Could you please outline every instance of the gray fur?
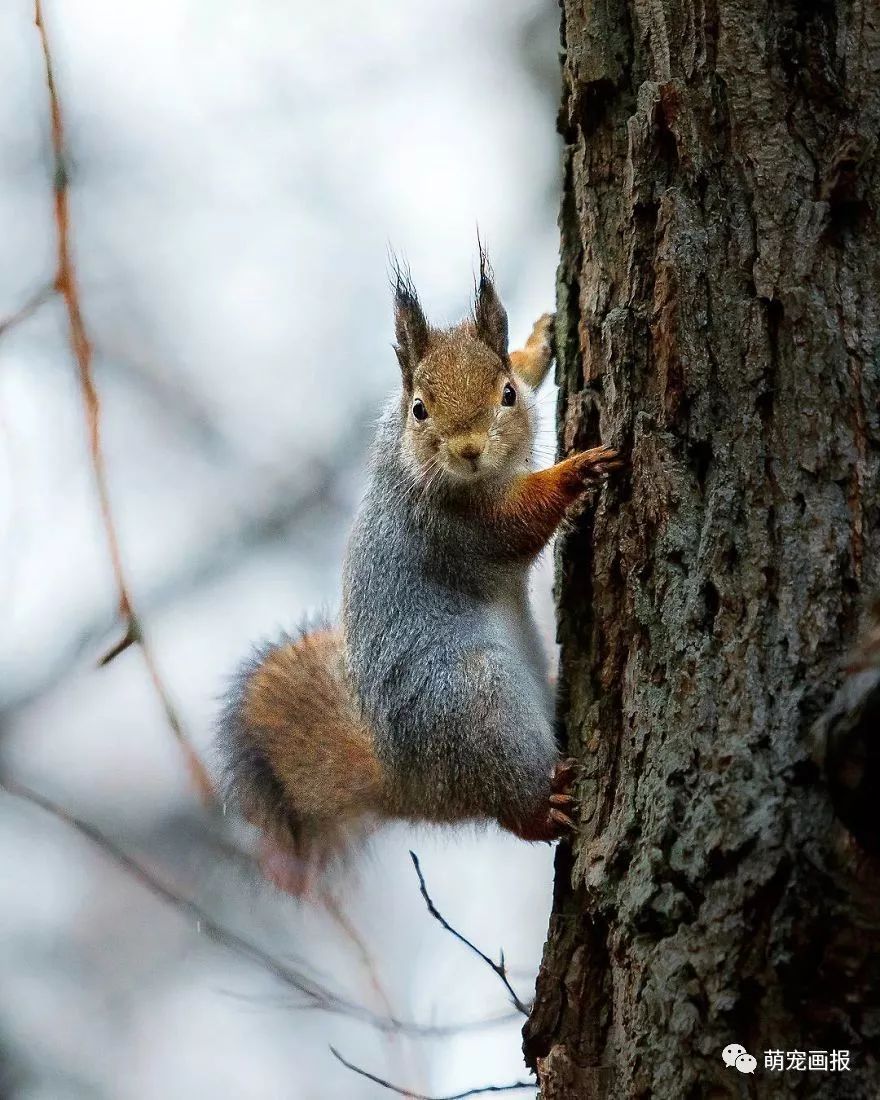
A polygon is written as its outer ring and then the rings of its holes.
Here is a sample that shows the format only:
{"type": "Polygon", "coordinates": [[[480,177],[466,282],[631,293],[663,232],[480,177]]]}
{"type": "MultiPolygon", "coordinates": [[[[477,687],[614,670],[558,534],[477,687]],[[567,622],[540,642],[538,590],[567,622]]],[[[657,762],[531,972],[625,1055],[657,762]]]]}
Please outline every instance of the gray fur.
{"type": "MultiPolygon", "coordinates": [[[[459,507],[447,488],[438,487],[426,501],[422,487],[415,484],[401,448],[407,406],[396,398],[384,412],[377,435],[371,483],[351,536],[344,573],[343,619],[348,677],[376,737],[376,747],[389,785],[389,810],[408,817],[441,820],[495,818],[506,824],[528,820],[547,806],[551,772],[558,756],[552,725],[552,704],[541,649],[527,594],[529,560],[513,560],[479,507],[459,507]]],[[[491,493],[491,485],[468,491],[491,493]]]]}

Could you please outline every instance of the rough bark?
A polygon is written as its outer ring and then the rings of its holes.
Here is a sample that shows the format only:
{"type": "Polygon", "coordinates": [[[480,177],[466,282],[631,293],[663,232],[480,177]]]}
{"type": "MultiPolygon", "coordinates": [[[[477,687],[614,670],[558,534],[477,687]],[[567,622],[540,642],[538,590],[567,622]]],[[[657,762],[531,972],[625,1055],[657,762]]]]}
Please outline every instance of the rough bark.
{"type": "Polygon", "coordinates": [[[846,664],[880,584],[880,250],[877,145],[880,120],[880,11],[866,0],[563,0],[564,91],[559,125],[566,144],[557,330],[562,451],[611,441],[630,456],[631,473],[611,484],[559,544],[557,581],[563,722],[571,752],[583,761],[581,824],[573,845],[560,848],[551,926],[524,1050],[539,1074],[543,1098],[784,1096],[875,1097],[880,1094],[880,869],[876,860],[880,802],[876,682],[846,685],[846,664]],[[850,1049],[850,1072],[770,1072],[762,1063],[764,1050],[850,1049]],[[722,1064],[721,1049],[736,1041],[759,1059],[750,1078],[722,1064]]]}

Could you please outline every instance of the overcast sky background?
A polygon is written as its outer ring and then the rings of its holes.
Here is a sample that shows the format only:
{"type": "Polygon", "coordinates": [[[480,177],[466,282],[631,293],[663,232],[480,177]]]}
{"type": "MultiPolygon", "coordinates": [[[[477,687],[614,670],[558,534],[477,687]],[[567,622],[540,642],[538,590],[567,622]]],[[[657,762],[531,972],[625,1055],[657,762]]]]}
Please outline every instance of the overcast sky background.
{"type": "MultiPolygon", "coordinates": [[[[102,401],[104,447],[125,563],[162,670],[194,740],[207,752],[223,681],[252,642],[321,608],[335,609],[346,533],[362,489],[371,424],[397,378],[387,274],[388,244],[406,255],[428,313],[437,322],[457,320],[469,307],[479,222],[518,343],[554,299],[559,154],[555,132],[558,9],[550,0],[398,0],[318,6],[294,0],[234,4],[216,0],[44,0],[66,123],[76,264],[102,401]]],[[[265,973],[208,942],[189,918],[163,906],[83,840],[34,808],[0,795],[0,1095],[18,1100],[375,1097],[389,1095],[334,1063],[329,1042],[369,1069],[416,1089],[436,1094],[523,1077],[518,1021],[438,1041],[389,1040],[365,1025],[292,1009],[290,995],[265,973]]],[[[278,954],[296,954],[347,996],[382,1011],[356,952],[324,913],[302,910],[218,856],[136,649],[98,672],[94,661],[118,637],[112,576],[97,507],[64,312],[54,301],[0,338],[0,768],[91,821],[231,927],[278,954]]],[[[447,917],[492,954],[502,946],[522,996],[530,997],[549,912],[553,852],[498,833],[387,831],[335,890],[364,939],[396,1015],[425,1022],[483,1019],[506,1010],[501,984],[429,918],[406,852],[418,850],[433,894],[447,917]]],[[[0,8],[0,241],[0,321],[51,279],[54,254],[47,95],[31,3],[12,0],[0,8]]],[[[547,562],[536,583],[549,649],[552,639],[547,562]]],[[[544,397],[546,447],[552,447],[552,385],[544,397]]]]}

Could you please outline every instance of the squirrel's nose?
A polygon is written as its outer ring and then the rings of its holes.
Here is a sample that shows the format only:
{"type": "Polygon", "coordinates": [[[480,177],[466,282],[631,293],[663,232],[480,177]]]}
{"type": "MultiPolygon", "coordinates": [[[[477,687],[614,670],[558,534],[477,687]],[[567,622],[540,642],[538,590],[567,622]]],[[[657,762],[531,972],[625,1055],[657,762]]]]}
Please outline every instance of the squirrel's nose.
{"type": "Polygon", "coordinates": [[[450,449],[455,455],[461,459],[475,464],[482,454],[485,448],[486,442],[485,437],[477,437],[471,436],[463,439],[455,441],[451,444],[450,449]]]}

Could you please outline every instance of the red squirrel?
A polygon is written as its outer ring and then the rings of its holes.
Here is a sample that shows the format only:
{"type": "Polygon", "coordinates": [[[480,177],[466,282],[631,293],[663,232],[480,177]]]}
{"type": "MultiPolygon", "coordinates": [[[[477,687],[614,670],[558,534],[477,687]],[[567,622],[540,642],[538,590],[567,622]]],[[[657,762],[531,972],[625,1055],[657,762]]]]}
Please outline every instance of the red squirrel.
{"type": "Polygon", "coordinates": [[[535,391],[549,372],[553,317],[542,316],[522,350],[508,352],[508,320],[482,250],[472,316],[447,330],[429,326],[408,273],[397,267],[394,276],[394,318],[400,387],[381,417],[373,449],[371,481],[350,538],[344,570],[341,623],[302,631],[259,649],[239,672],[227,702],[219,733],[230,795],[265,836],[263,867],[270,878],[295,893],[302,890],[312,870],[343,849],[351,836],[389,818],[446,823],[492,820],[527,841],[552,840],[572,828],[572,762],[561,760],[554,733],[552,692],[527,590],[529,570],[574,501],[622,462],[614,450],[601,446],[569,456],[548,469],[534,470],[535,391]]]}

